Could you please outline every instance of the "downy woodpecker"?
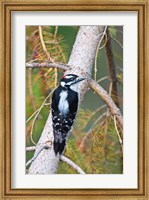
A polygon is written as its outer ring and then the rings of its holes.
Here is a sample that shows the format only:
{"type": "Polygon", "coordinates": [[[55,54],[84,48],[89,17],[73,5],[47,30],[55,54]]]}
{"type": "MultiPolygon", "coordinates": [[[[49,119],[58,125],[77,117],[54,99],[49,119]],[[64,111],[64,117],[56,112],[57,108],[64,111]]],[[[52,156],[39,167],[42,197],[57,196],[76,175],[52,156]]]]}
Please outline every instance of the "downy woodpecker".
{"type": "Polygon", "coordinates": [[[79,82],[84,80],[86,78],[79,78],[77,75],[73,74],[68,74],[64,76],[63,76],[60,82],[60,84],[55,90],[52,97],[52,102],[51,106],[52,110],[52,120],[53,124],[54,140],[54,150],[56,155],[59,153],[60,156],[63,152],[65,147],[66,141],[68,137],[70,129],[71,129],[77,112],[78,106],[78,86],[79,82]]]}

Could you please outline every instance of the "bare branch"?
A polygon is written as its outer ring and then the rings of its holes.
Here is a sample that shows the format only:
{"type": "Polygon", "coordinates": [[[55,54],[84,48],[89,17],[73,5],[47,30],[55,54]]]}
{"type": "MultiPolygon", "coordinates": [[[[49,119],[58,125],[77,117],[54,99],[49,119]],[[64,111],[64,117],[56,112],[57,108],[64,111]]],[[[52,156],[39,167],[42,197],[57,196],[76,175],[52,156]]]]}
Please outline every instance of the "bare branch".
{"type": "Polygon", "coordinates": [[[100,38],[96,51],[95,58],[95,62],[94,66],[95,64],[94,69],[94,78],[96,81],[97,67],[97,60],[98,54],[100,47],[101,43],[103,40],[106,34],[107,26],[105,26],[104,30],[101,34],[101,38],[100,38]]]}
{"type": "Polygon", "coordinates": [[[107,41],[105,47],[107,58],[109,69],[109,73],[111,85],[111,95],[110,95],[116,105],[119,107],[118,95],[117,88],[117,83],[116,68],[114,60],[113,51],[112,53],[111,37],[109,33],[109,31],[107,28],[107,41]]]}
{"type": "Polygon", "coordinates": [[[120,134],[118,130],[117,125],[116,117],[115,116],[113,117],[114,121],[115,129],[117,133],[120,145],[121,145],[122,150],[123,152],[123,142],[121,138],[120,134]]]}
{"type": "Polygon", "coordinates": [[[34,151],[36,148],[36,146],[29,146],[31,147],[26,147],[26,151],[28,152],[29,151],[34,151]]]}
{"type": "Polygon", "coordinates": [[[86,174],[80,167],[68,158],[62,155],[60,158],[60,160],[61,160],[67,163],[68,164],[80,174],[86,174]]]}
{"type": "Polygon", "coordinates": [[[89,86],[97,93],[108,106],[112,115],[116,116],[116,118],[121,128],[123,128],[123,118],[119,109],[115,104],[107,92],[107,91],[102,88],[97,82],[92,79],[88,79],[89,86]]]}
{"type": "Polygon", "coordinates": [[[36,110],[26,121],[27,124],[32,118],[39,110],[40,108],[36,110]]]}
{"type": "Polygon", "coordinates": [[[54,42],[56,39],[56,38],[58,30],[58,26],[55,27],[54,38],[54,42]]]}
{"type": "MultiPolygon", "coordinates": [[[[26,167],[27,167],[36,159],[43,149],[48,149],[52,147],[52,145],[50,145],[46,143],[47,144],[40,145],[38,149],[36,151],[33,157],[26,163],[26,167]]],[[[36,147],[35,148],[36,150],[36,147]]],[[[31,148],[30,147],[30,149],[31,149],[31,148]]]]}
{"type": "Polygon", "coordinates": [[[110,77],[106,76],[104,77],[103,77],[96,81],[99,83],[103,81],[108,79],[110,77]]]}
{"type": "Polygon", "coordinates": [[[41,67],[50,68],[56,68],[66,71],[70,66],[66,64],[62,63],[52,63],[47,61],[47,62],[38,63],[32,62],[26,63],[26,67],[31,68],[43,68],[41,67]]]}
{"type": "Polygon", "coordinates": [[[44,42],[42,31],[42,27],[40,26],[38,26],[39,31],[39,35],[42,47],[47,57],[47,59],[51,61],[51,62],[55,61],[51,58],[49,51],[48,53],[46,46],[44,42]]]}

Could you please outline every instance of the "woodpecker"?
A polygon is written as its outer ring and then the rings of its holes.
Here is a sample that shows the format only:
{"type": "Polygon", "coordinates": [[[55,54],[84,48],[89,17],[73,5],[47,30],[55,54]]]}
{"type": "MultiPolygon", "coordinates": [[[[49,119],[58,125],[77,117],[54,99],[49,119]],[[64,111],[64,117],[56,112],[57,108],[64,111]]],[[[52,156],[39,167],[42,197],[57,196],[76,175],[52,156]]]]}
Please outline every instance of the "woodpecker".
{"type": "Polygon", "coordinates": [[[60,81],[60,85],[57,87],[53,93],[51,106],[52,112],[53,131],[54,133],[54,150],[56,155],[59,153],[60,156],[63,152],[66,144],[66,140],[67,140],[69,135],[69,131],[71,130],[78,108],[79,95],[78,92],[78,86],[81,81],[85,80],[85,78],[81,78],[74,74],[68,74],[64,76],[63,75],[60,81]]]}

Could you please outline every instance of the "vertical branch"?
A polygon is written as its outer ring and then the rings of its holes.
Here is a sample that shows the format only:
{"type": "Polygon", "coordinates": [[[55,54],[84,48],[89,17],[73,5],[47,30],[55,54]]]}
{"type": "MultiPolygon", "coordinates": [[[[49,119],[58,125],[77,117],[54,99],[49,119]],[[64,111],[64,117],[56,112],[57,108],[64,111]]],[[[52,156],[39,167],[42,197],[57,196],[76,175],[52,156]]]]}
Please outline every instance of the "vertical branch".
{"type": "Polygon", "coordinates": [[[110,85],[111,89],[110,87],[111,93],[111,97],[116,105],[119,107],[118,93],[117,90],[117,83],[116,68],[114,60],[114,57],[112,51],[111,39],[108,28],[107,31],[107,41],[105,46],[107,58],[107,60],[109,67],[110,83],[111,83],[110,85]]]}
{"type": "Polygon", "coordinates": [[[100,40],[99,41],[96,52],[95,57],[95,62],[94,66],[95,64],[94,69],[94,79],[96,82],[97,70],[97,59],[99,50],[101,43],[103,40],[106,34],[107,26],[105,26],[105,28],[103,32],[100,40]]]}
{"type": "Polygon", "coordinates": [[[42,27],[40,26],[38,27],[39,31],[39,35],[41,43],[43,50],[45,53],[47,57],[47,59],[51,61],[52,63],[53,61],[53,60],[50,55],[50,54],[47,50],[46,45],[45,45],[42,33],[42,27]]]}

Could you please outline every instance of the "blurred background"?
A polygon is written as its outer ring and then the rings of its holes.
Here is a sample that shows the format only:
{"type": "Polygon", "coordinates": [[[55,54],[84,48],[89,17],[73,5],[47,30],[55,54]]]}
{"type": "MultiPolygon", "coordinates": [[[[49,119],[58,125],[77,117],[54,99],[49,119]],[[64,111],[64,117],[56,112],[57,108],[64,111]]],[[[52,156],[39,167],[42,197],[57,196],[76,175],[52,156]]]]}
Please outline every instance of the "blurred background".
{"type": "MultiPolygon", "coordinates": [[[[114,121],[113,116],[111,116],[105,103],[90,89],[89,89],[82,102],[71,134],[70,135],[64,154],[83,169],[88,174],[123,174],[123,155],[117,132],[118,131],[122,139],[122,131],[114,121]]],[[[64,71],[50,68],[26,68],[26,146],[33,146],[38,142],[48,116],[50,111],[51,93],[58,84],[64,71]]],[[[107,33],[104,37],[95,60],[92,73],[92,78],[96,80],[111,96],[113,100],[123,113],[123,26],[107,26],[107,33]]],[[[26,26],[26,63],[36,62],[41,63],[45,61],[64,63],[68,62],[79,27],[77,26],[26,26]]],[[[70,167],[67,163],[61,162],[57,174],[74,174],[78,173],[70,167]]],[[[34,152],[26,152],[26,161],[32,158],[34,152]]]]}

